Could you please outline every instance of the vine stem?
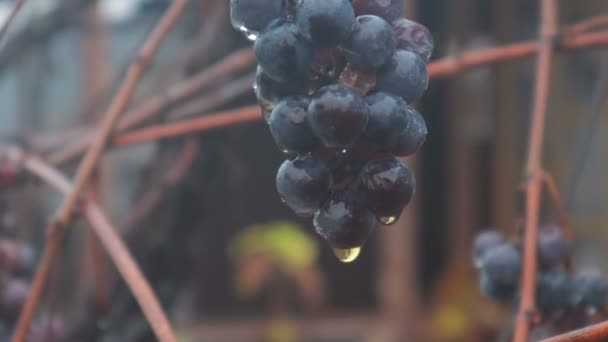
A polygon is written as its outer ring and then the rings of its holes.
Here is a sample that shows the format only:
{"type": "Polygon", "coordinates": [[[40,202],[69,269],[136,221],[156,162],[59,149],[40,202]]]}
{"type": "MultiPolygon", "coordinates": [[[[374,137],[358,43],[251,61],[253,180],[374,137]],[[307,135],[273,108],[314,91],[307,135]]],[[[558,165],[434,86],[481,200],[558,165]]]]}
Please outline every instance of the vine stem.
{"type": "Polygon", "coordinates": [[[524,256],[523,269],[521,284],[521,298],[514,331],[514,342],[527,342],[529,334],[531,319],[535,313],[535,296],[537,272],[537,240],[541,192],[543,183],[542,155],[546,113],[547,111],[554,51],[554,40],[557,33],[558,5],[556,0],[541,0],[541,21],[540,39],[538,43],[538,59],[536,71],[535,93],[531,121],[530,137],[528,143],[528,155],[525,169],[526,185],[524,248],[523,252],[524,256]]]}
{"type": "MultiPolygon", "coordinates": [[[[150,126],[116,135],[113,141],[114,145],[121,146],[146,142],[169,138],[173,138],[219,128],[260,120],[262,117],[257,106],[247,106],[242,108],[205,115],[197,118],[161,124],[154,126],[150,126]]],[[[526,57],[534,54],[539,48],[539,42],[527,42],[514,44],[507,46],[487,49],[463,54],[459,57],[451,57],[443,59],[428,65],[429,74],[432,79],[444,77],[475,67],[503,61],[526,57]]],[[[577,49],[608,45],[608,32],[597,32],[576,35],[565,38],[558,46],[564,49],[577,49]]],[[[188,106],[190,113],[201,113],[206,112],[207,101],[202,101],[199,107],[192,105],[188,106]]]]}
{"type": "MultiPolygon", "coordinates": [[[[168,9],[152,32],[133,63],[130,67],[116,95],[104,117],[101,126],[78,169],[73,184],[56,213],[48,225],[48,240],[44,250],[42,260],[34,276],[31,291],[20,314],[15,331],[14,342],[23,342],[26,336],[37,305],[41,297],[48,279],[49,271],[60,249],[67,226],[75,210],[83,192],[104,149],[116,122],[129,103],[137,85],[170,29],[176,24],[179,17],[188,4],[190,0],[175,0],[168,9]]],[[[166,337],[160,341],[175,341],[165,335],[161,335],[166,337]]],[[[156,332],[162,334],[164,328],[156,332]]]]}
{"type": "Polygon", "coordinates": [[[0,41],[1,43],[3,39],[8,31],[9,28],[12,23],[20,10],[25,3],[25,0],[17,0],[14,5],[5,21],[0,29],[0,41]]]}
{"type": "Polygon", "coordinates": [[[606,337],[608,336],[608,322],[604,322],[593,325],[577,330],[572,331],[556,336],[544,340],[541,342],[599,342],[606,341],[606,337]]]}
{"type": "MultiPolygon", "coordinates": [[[[88,197],[83,204],[83,213],[93,231],[97,236],[130,289],[159,340],[163,342],[173,342],[177,340],[169,321],[151,287],[132,256],[112,225],[97,203],[88,197]]],[[[0,155],[7,157],[47,184],[66,195],[74,189],[68,179],[55,169],[36,157],[24,155],[19,149],[2,147],[0,151],[0,155]]],[[[47,274],[52,264],[52,255],[57,253],[66,230],[55,230],[49,238],[38,269],[37,276],[43,269],[47,274]]],[[[34,278],[30,295],[39,298],[44,286],[40,276],[34,278]]],[[[22,341],[25,336],[15,334],[13,341],[22,341]]]]}

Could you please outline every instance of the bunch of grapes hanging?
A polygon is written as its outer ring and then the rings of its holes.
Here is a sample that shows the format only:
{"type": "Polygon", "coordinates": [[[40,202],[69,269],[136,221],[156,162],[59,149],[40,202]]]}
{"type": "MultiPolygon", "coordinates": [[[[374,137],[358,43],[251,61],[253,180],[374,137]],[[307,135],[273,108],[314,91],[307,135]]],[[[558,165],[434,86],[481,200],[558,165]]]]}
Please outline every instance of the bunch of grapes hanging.
{"type": "Polygon", "coordinates": [[[408,105],[422,95],[427,88],[429,79],[426,65],[433,49],[432,37],[424,25],[402,18],[404,0],[231,0],[231,18],[233,26],[255,41],[254,48],[258,66],[254,91],[275,142],[289,158],[280,166],[276,179],[277,190],[286,204],[298,214],[312,217],[316,231],[331,245],[339,259],[345,262],[353,261],[378,221],[386,226],[395,223],[414,193],[415,179],[411,170],[397,158],[414,154],[425,141],[427,130],[423,116],[408,105]]]}

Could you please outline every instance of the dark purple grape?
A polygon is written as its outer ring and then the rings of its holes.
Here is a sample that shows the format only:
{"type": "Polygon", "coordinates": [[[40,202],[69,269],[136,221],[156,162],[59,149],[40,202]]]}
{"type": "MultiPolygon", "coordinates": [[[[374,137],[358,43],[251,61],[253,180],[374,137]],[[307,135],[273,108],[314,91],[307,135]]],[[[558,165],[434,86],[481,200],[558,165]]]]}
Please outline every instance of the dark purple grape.
{"type": "Polygon", "coordinates": [[[349,148],[353,143],[362,133],[367,123],[369,116],[369,108],[364,99],[350,88],[335,84],[321,88],[314,96],[309,107],[309,116],[312,129],[327,147],[334,147],[349,148]]]}
{"type": "Polygon", "coordinates": [[[600,272],[596,270],[583,270],[585,271],[580,271],[573,277],[573,297],[572,304],[587,310],[591,310],[595,311],[603,309],[607,303],[608,299],[608,280],[602,276],[600,272]]]}
{"type": "Polygon", "coordinates": [[[517,284],[510,283],[508,284],[503,284],[498,282],[487,272],[482,269],[479,275],[479,285],[481,292],[489,298],[499,301],[510,301],[514,299],[517,292],[517,284]]]}
{"type": "Polygon", "coordinates": [[[484,255],[487,251],[505,243],[506,242],[504,236],[500,233],[494,230],[486,230],[477,234],[473,243],[473,257],[474,263],[477,267],[481,267],[481,261],[484,255]]]}
{"type": "Polygon", "coordinates": [[[373,15],[363,15],[356,18],[357,24],[354,31],[348,39],[341,45],[345,56],[348,62],[355,68],[368,71],[375,70],[386,64],[393,54],[396,46],[394,32],[390,24],[380,17],[373,15]]]}
{"type": "Polygon", "coordinates": [[[267,122],[275,105],[283,98],[292,95],[305,95],[307,91],[307,86],[305,81],[301,80],[293,80],[285,82],[277,82],[264,73],[261,67],[258,66],[256,72],[256,79],[253,88],[255,94],[258,102],[267,115],[264,116],[267,122]]]}
{"type": "Polygon", "coordinates": [[[387,158],[369,161],[362,169],[358,177],[360,188],[360,192],[363,194],[366,206],[383,224],[392,224],[396,221],[405,207],[410,201],[414,193],[415,185],[415,179],[413,174],[409,168],[400,161],[394,158],[387,158]]]}
{"type": "Polygon", "coordinates": [[[237,29],[247,34],[255,34],[265,29],[273,20],[277,19],[286,13],[286,2],[283,0],[230,0],[230,14],[232,26],[237,29]]]}
{"type": "Polygon", "coordinates": [[[559,271],[548,271],[540,274],[537,282],[536,299],[537,307],[545,314],[553,313],[567,309],[572,302],[573,286],[572,278],[567,273],[559,271]]]}
{"type": "Polygon", "coordinates": [[[272,136],[279,147],[284,151],[288,153],[306,153],[311,151],[317,146],[321,145],[320,141],[314,134],[309,125],[307,112],[309,103],[309,99],[301,96],[292,96],[284,99],[276,105],[269,118],[269,125],[272,136]]]}
{"type": "Polygon", "coordinates": [[[422,24],[403,18],[393,22],[393,26],[395,34],[397,49],[406,50],[413,52],[420,56],[425,62],[429,61],[433,51],[434,46],[433,37],[427,28],[422,24]]]}
{"type": "Polygon", "coordinates": [[[377,90],[386,92],[400,96],[408,103],[420,97],[428,87],[429,76],[424,61],[416,54],[412,52],[403,50],[397,50],[390,59],[378,72],[376,86],[377,90]]]}
{"type": "Polygon", "coordinates": [[[320,47],[334,47],[346,40],[355,28],[355,16],[354,11],[349,0],[302,0],[296,15],[295,21],[304,35],[310,39],[316,45],[320,47]]]}
{"type": "Polygon", "coordinates": [[[538,261],[540,266],[545,269],[552,268],[557,266],[564,262],[568,255],[569,250],[568,243],[560,227],[553,225],[543,225],[539,227],[537,242],[538,240],[538,261]]]}
{"type": "Polygon", "coordinates": [[[386,93],[378,92],[367,96],[365,99],[370,108],[370,114],[368,123],[360,140],[372,150],[384,151],[389,152],[394,150],[401,136],[408,126],[408,112],[409,108],[405,101],[399,97],[386,93]]]}
{"type": "Polygon", "coordinates": [[[366,209],[364,202],[359,193],[350,191],[345,191],[336,193],[315,213],[314,220],[314,224],[317,233],[329,242],[331,246],[335,248],[346,249],[360,247],[365,242],[375,225],[375,220],[374,216],[370,211],[366,209]]]}
{"type": "Polygon", "coordinates": [[[490,249],[486,251],[481,259],[481,266],[480,271],[485,273],[488,277],[490,281],[500,287],[517,286],[520,276],[522,264],[521,252],[514,246],[511,244],[506,243],[490,249]]]}
{"type": "Polygon", "coordinates": [[[404,0],[353,0],[352,5],[357,16],[367,14],[379,16],[389,22],[393,21],[400,17],[404,12],[404,0]]]}
{"type": "Polygon", "coordinates": [[[333,183],[329,169],[323,161],[309,156],[298,157],[293,160],[286,160],[279,168],[276,179],[276,184],[279,195],[288,206],[297,213],[301,215],[312,215],[328,197],[333,183]]]}
{"type": "Polygon", "coordinates": [[[65,342],[68,338],[68,328],[66,323],[61,317],[43,316],[34,323],[31,330],[26,338],[26,342],[65,342]]]}
{"type": "Polygon", "coordinates": [[[413,154],[419,150],[425,142],[427,134],[427,128],[425,120],[419,112],[408,106],[407,113],[407,125],[406,127],[399,137],[393,152],[396,156],[404,157],[413,154]]]}
{"type": "Polygon", "coordinates": [[[254,51],[259,65],[268,76],[279,82],[289,82],[298,81],[306,78],[313,51],[311,44],[299,34],[296,27],[293,23],[277,21],[272,23],[258,38],[254,45],[254,51]]]}
{"type": "Polygon", "coordinates": [[[30,284],[24,280],[15,278],[7,279],[2,288],[0,294],[0,312],[3,319],[12,322],[17,319],[28,296],[30,291],[30,284]]]}

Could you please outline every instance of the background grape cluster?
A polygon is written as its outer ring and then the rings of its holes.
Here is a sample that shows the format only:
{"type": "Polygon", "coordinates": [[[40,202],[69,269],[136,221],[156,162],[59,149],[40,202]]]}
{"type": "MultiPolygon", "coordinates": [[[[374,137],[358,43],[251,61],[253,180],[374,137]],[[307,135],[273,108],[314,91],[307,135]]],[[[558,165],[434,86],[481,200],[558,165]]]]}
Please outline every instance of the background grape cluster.
{"type": "MultiPolygon", "coordinates": [[[[530,341],[539,341],[555,334],[579,328],[605,318],[608,313],[608,279],[595,269],[570,270],[570,245],[561,228],[551,224],[546,224],[539,227],[537,246],[538,253],[537,257],[539,271],[536,290],[536,305],[541,318],[541,323],[531,335],[530,341]]],[[[485,230],[477,235],[473,247],[473,262],[479,273],[479,285],[482,292],[491,299],[507,304],[516,305],[522,267],[522,248],[519,242],[508,241],[503,235],[494,230],[485,230]]]]}
{"type": "Polygon", "coordinates": [[[344,251],[360,248],[378,221],[387,225],[393,224],[412,197],[416,181],[411,170],[394,156],[404,157],[415,153],[424,142],[427,132],[426,122],[421,115],[407,104],[424,94],[429,79],[426,67],[433,49],[432,37],[427,29],[418,23],[403,18],[403,0],[231,0],[231,18],[233,26],[255,41],[254,48],[258,66],[254,90],[275,142],[289,157],[279,168],[276,180],[277,189],[284,202],[299,215],[312,216],[316,230],[335,250],[344,251]]]}
{"type": "MultiPolygon", "coordinates": [[[[9,341],[14,327],[31,288],[31,278],[35,263],[36,253],[30,244],[21,241],[18,237],[17,219],[10,207],[11,188],[20,184],[22,180],[19,171],[10,167],[2,167],[0,171],[0,341],[9,341]]],[[[33,325],[27,337],[27,342],[62,341],[67,338],[67,330],[65,322],[57,316],[41,315],[33,325]]]]}

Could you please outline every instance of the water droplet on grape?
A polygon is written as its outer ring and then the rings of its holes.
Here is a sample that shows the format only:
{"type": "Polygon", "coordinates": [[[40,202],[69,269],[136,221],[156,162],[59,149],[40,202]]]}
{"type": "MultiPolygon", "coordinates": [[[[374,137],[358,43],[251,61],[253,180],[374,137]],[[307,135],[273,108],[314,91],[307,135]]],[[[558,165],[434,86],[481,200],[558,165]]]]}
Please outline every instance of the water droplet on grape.
{"type": "Polygon", "coordinates": [[[391,216],[387,217],[379,217],[377,218],[379,222],[385,225],[391,225],[395,223],[398,219],[398,217],[394,216],[391,216]]]}
{"type": "Polygon", "coordinates": [[[246,38],[251,41],[255,41],[257,39],[258,35],[257,33],[250,30],[246,27],[244,26],[240,26],[239,25],[238,30],[243,33],[246,38]]]}
{"type": "Polygon", "coordinates": [[[347,149],[342,149],[341,152],[342,154],[346,154],[348,152],[347,149]]]}
{"type": "Polygon", "coordinates": [[[357,247],[344,249],[342,248],[332,247],[333,251],[335,255],[338,259],[339,260],[344,263],[350,263],[356,260],[360,254],[361,252],[362,247],[361,246],[357,247]]]}

